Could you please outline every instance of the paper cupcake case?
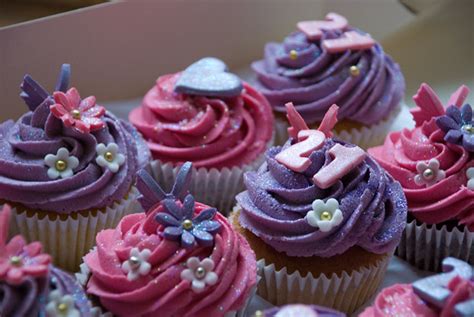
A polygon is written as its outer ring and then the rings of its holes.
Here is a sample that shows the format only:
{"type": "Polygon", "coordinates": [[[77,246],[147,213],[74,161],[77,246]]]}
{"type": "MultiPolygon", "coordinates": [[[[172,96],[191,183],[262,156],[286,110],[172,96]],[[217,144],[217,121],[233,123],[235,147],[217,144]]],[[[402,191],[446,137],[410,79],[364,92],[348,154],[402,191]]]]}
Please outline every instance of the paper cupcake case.
{"type": "Polygon", "coordinates": [[[440,272],[442,269],[441,261],[447,257],[453,257],[458,258],[471,264],[474,264],[474,247],[473,243],[474,237],[474,233],[465,228],[461,230],[457,228],[450,230],[445,225],[438,229],[434,225],[418,224],[414,220],[406,225],[406,227],[396,252],[396,255],[419,269],[436,272],[440,272]]]}
{"type": "MultiPolygon", "coordinates": [[[[251,291],[249,296],[245,302],[244,306],[238,311],[231,311],[226,313],[223,317],[244,317],[248,315],[247,312],[248,307],[252,299],[255,295],[257,291],[257,286],[261,278],[260,276],[257,276],[257,283],[251,291]]],[[[80,271],[75,274],[76,279],[81,286],[85,288],[89,279],[90,275],[90,270],[88,266],[83,262],[80,266],[80,271]]],[[[100,312],[99,317],[110,317],[114,316],[111,312],[106,312],[100,307],[96,306],[100,312]]]]}
{"type": "Polygon", "coordinates": [[[274,305],[279,306],[291,303],[314,304],[329,307],[350,314],[354,312],[373,296],[382,281],[388,265],[391,255],[390,254],[372,265],[350,272],[345,271],[338,275],[333,273],[329,278],[323,274],[316,277],[309,273],[303,277],[298,270],[289,275],[285,267],[278,272],[273,264],[267,264],[264,259],[258,260],[258,265],[259,269],[258,273],[262,278],[258,286],[257,294],[274,305]]]}
{"type": "MultiPolygon", "coordinates": [[[[199,168],[193,168],[192,173],[192,179],[190,183],[189,190],[194,196],[196,200],[215,208],[224,215],[228,215],[235,203],[235,196],[239,193],[244,190],[243,177],[245,172],[258,169],[265,159],[265,152],[250,164],[245,165],[241,167],[224,168],[220,169],[213,168],[209,169],[203,167],[199,168]]],[[[171,190],[176,178],[179,168],[170,163],[164,163],[159,160],[153,160],[150,164],[152,174],[156,181],[166,190],[171,190]]],[[[267,149],[273,145],[273,136],[272,139],[267,145],[267,149]]]]}
{"type": "MultiPolygon", "coordinates": [[[[355,144],[365,149],[382,144],[384,140],[401,111],[402,105],[399,105],[387,118],[378,123],[368,127],[363,127],[358,129],[354,128],[347,130],[339,131],[341,132],[334,131],[334,136],[349,143],[355,144]]],[[[287,128],[289,127],[287,120],[278,116],[275,119],[275,129],[276,131],[275,144],[282,145],[288,140],[287,128]]]]}
{"type": "Polygon", "coordinates": [[[95,238],[97,233],[103,229],[115,227],[123,216],[135,212],[134,203],[138,196],[138,190],[133,186],[126,197],[103,210],[93,210],[73,214],[75,215],[62,216],[38,212],[30,213],[29,211],[12,208],[11,229],[13,234],[21,234],[29,241],[41,241],[44,251],[52,256],[56,266],[72,272],[77,271],[84,255],[95,245],[95,238]]]}

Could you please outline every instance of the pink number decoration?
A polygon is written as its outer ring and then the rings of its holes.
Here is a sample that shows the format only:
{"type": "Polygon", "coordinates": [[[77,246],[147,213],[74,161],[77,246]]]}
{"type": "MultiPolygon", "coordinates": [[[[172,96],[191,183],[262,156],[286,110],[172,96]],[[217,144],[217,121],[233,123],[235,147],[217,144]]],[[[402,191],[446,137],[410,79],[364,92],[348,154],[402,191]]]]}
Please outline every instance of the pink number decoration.
{"type": "Polygon", "coordinates": [[[321,38],[322,34],[322,30],[343,30],[348,26],[348,22],[346,18],[338,14],[334,13],[330,13],[325,16],[326,21],[302,21],[297,23],[297,28],[304,33],[309,40],[317,40],[321,38]]]}
{"type": "Polygon", "coordinates": [[[372,47],[376,42],[368,35],[363,35],[355,31],[351,31],[349,32],[345,32],[340,38],[334,39],[327,39],[322,42],[322,47],[329,53],[336,53],[343,52],[347,50],[364,50],[372,47]]]}
{"type": "MultiPolygon", "coordinates": [[[[309,157],[312,152],[319,149],[323,146],[326,137],[332,137],[332,130],[337,122],[338,105],[333,104],[327,111],[318,129],[319,130],[310,130],[291,102],[285,105],[287,110],[287,117],[290,123],[288,130],[291,137],[296,138],[298,142],[285,150],[276,155],[275,159],[280,163],[295,172],[304,172],[311,164],[309,157]]],[[[366,153],[360,148],[356,146],[352,147],[346,147],[340,144],[337,144],[329,150],[329,154],[333,156],[333,161],[329,164],[321,168],[313,177],[313,182],[319,187],[325,189],[331,186],[365,159],[366,153]]]]}
{"type": "Polygon", "coordinates": [[[313,177],[313,182],[319,187],[323,189],[329,188],[341,178],[358,165],[366,158],[366,154],[359,146],[351,147],[346,147],[340,144],[337,144],[329,150],[329,154],[333,156],[333,161],[319,170],[313,177]]]}
{"type": "Polygon", "coordinates": [[[310,166],[311,162],[308,157],[313,151],[317,150],[322,147],[324,143],[325,137],[324,133],[316,130],[302,130],[298,132],[298,142],[285,150],[276,155],[276,160],[280,163],[284,165],[288,168],[296,172],[303,172],[310,166]]]}
{"type": "MultiPolygon", "coordinates": [[[[443,308],[443,306],[451,294],[451,292],[448,288],[448,285],[451,280],[457,276],[463,279],[471,279],[473,275],[473,269],[469,264],[455,258],[449,257],[443,260],[443,273],[425,278],[415,282],[412,284],[414,292],[421,298],[427,302],[439,308],[443,308]]],[[[461,306],[462,303],[456,304],[461,306]]]]}

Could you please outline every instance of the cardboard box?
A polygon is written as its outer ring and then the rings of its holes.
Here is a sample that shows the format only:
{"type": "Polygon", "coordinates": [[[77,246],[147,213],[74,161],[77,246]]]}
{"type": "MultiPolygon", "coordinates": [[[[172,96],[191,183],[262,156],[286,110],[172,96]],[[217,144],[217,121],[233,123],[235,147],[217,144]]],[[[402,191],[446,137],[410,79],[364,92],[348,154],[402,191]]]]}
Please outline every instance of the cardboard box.
{"type": "Polygon", "coordinates": [[[371,33],[378,40],[393,32],[413,19],[412,15],[395,0],[316,1],[306,0],[230,0],[226,1],[212,0],[185,0],[181,1],[162,0],[150,1],[112,2],[7,27],[0,29],[0,94],[2,98],[0,120],[16,118],[27,110],[18,95],[23,74],[29,73],[47,88],[52,90],[60,65],[65,62],[71,63],[73,72],[72,83],[84,95],[95,95],[99,102],[132,98],[142,96],[153,84],[158,75],[178,71],[200,57],[213,56],[221,58],[233,69],[245,67],[262,56],[264,44],[269,41],[280,41],[290,32],[295,31],[296,21],[323,18],[327,12],[335,11],[345,15],[351,23],[371,33]]]}

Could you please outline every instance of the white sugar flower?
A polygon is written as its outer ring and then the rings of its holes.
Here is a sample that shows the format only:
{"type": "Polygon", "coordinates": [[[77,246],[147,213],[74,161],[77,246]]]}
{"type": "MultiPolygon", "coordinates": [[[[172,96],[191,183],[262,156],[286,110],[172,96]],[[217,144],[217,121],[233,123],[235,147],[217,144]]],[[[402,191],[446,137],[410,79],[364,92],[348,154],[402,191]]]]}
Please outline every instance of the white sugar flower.
{"type": "Polygon", "coordinates": [[[45,309],[47,317],[80,317],[80,313],[78,309],[75,308],[74,301],[73,297],[70,295],[66,295],[62,296],[59,290],[55,290],[49,293],[48,302],[45,309]]]}
{"type": "Polygon", "coordinates": [[[192,257],[187,260],[186,264],[187,268],[181,272],[181,280],[187,280],[191,282],[192,290],[196,293],[202,292],[206,285],[214,285],[217,283],[218,277],[216,273],[212,271],[215,265],[213,260],[209,258],[206,258],[201,261],[196,257],[192,257]]]}
{"type": "Polygon", "coordinates": [[[106,146],[105,144],[101,143],[96,146],[97,157],[96,158],[96,162],[99,166],[107,168],[114,173],[118,171],[120,166],[125,162],[125,156],[118,152],[118,145],[115,143],[110,143],[106,146]]]}
{"type": "Polygon", "coordinates": [[[69,177],[73,175],[73,169],[77,167],[80,161],[75,157],[70,155],[68,149],[62,147],[58,150],[56,155],[52,154],[47,154],[44,159],[44,162],[49,168],[47,172],[49,178],[54,179],[59,178],[57,177],[65,178],[69,177]]]}
{"type": "Polygon", "coordinates": [[[143,276],[148,274],[151,269],[151,265],[147,261],[151,254],[151,251],[148,249],[144,249],[141,251],[137,248],[132,248],[130,252],[130,256],[128,260],[122,263],[122,269],[124,273],[127,273],[127,279],[131,281],[137,280],[141,274],[143,276]]]}
{"type": "Polygon", "coordinates": [[[445,171],[441,170],[439,161],[435,157],[426,164],[423,160],[416,163],[416,168],[419,174],[415,176],[414,180],[417,185],[421,186],[425,185],[426,187],[433,185],[446,177],[445,171]]]}
{"type": "Polygon", "coordinates": [[[308,211],[306,218],[307,221],[311,226],[319,228],[323,232],[327,232],[341,223],[343,219],[343,214],[339,208],[339,204],[337,200],[333,198],[329,198],[326,203],[323,200],[317,199],[313,201],[312,206],[313,210],[308,211]]]}
{"type": "Polygon", "coordinates": [[[468,179],[467,186],[468,189],[473,190],[474,190],[474,167],[467,168],[466,175],[468,179]]]}

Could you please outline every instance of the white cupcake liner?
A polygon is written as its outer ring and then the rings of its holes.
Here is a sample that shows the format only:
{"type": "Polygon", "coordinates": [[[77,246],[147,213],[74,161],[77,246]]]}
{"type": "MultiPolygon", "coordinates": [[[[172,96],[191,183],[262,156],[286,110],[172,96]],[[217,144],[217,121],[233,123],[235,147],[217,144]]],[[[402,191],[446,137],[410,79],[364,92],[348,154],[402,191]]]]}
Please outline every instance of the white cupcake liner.
{"type": "Polygon", "coordinates": [[[269,302],[276,306],[281,306],[292,303],[312,304],[329,307],[346,313],[350,315],[359,308],[372,297],[383,280],[391,255],[387,254],[384,258],[369,266],[365,267],[349,272],[344,271],[338,275],[335,273],[328,277],[323,274],[315,277],[310,272],[303,277],[299,271],[288,274],[286,266],[277,272],[275,264],[267,264],[264,259],[258,260],[259,274],[263,278],[258,286],[257,294],[269,302]]]}
{"type": "MultiPolygon", "coordinates": [[[[223,317],[243,317],[247,316],[247,309],[252,299],[255,295],[257,291],[257,286],[261,278],[261,277],[257,276],[257,283],[252,289],[244,305],[240,310],[227,312],[223,317]]],[[[82,263],[80,266],[80,271],[75,274],[76,279],[81,286],[85,289],[90,276],[90,270],[86,264],[82,263]]],[[[114,315],[109,312],[104,312],[101,307],[95,306],[94,309],[98,312],[100,312],[97,317],[111,317],[114,315]]],[[[95,246],[92,251],[96,249],[95,246]]]]}
{"type": "MultiPolygon", "coordinates": [[[[225,168],[219,169],[213,168],[209,169],[204,167],[192,169],[192,176],[189,191],[193,194],[195,199],[200,202],[216,208],[222,214],[227,215],[231,210],[235,202],[235,196],[245,189],[243,182],[243,176],[245,172],[255,170],[265,161],[265,150],[261,155],[251,163],[240,167],[225,168]]],[[[153,177],[165,191],[170,191],[175,181],[178,172],[180,168],[175,166],[171,163],[164,163],[159,160],[153,160],[150,165],[153,177]]],[[[267,145],[267,149],[273,145],[273,136],[272,139],[267,145]]]]}
{"type": "Polygon", "coordinates": [[[95,244],[96,234],[103,229],[115,227],[123,216],[136,211],[132,208],[138,196],[138,190],[133,186],[126,197],[103,210],[94,210],[77,213],[70,215],[55,215],[51,213],[37,212],[31,212],[27,210],[18,210],[12,207],[11,228],[11,234],[21,234],[28,241],[40,241],[43,246],[43,251],[51,255],[55,265],[65,270],[73,272],[77,270],[82,260],[82,256],[86,254],[95,244]]]}
{"type": "Polygon", "coordinates": [[[445,224],[438,230],[435,225],[417,224],[416,221],[411,221],[406,227],[396,252],[396,255],[419,269],[437,272],[442,271],[442,260],[447,257],[453,257],[458,258],[471,264],[474,264],[474,247],[473,243],[474,237],[474,233],[465,228],[462,230],[455,228],[449,231],[445,224]]]}
{"type": "MultiPolygon", "coordinates": [[[[349,130],[345,130],[338,132],[334,131],[334,136],[349,143],[355,144],[364,149],[382,144],[385,138],[389,132],[393,124],[401,111],[402,107],[400,104],[393,110],[387,118],[377,123],[367,127],[365,126],[361,128],[352,128],[349,130]]],[[[287,129],[289,126],[287,119],[280,116],[275,118],[275,128],[276,132],[275,143],[277,145],[283,145],[288,139],[288,134],[287,129]]]]}

